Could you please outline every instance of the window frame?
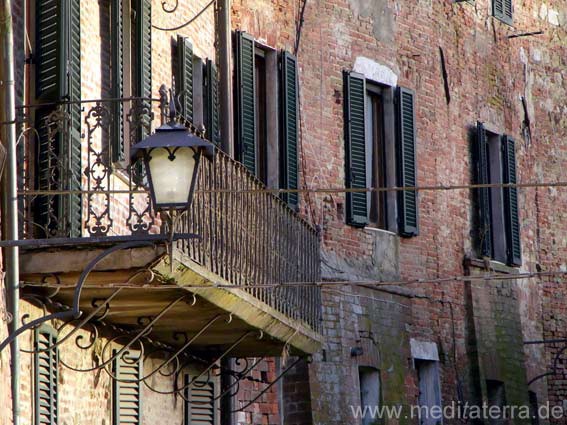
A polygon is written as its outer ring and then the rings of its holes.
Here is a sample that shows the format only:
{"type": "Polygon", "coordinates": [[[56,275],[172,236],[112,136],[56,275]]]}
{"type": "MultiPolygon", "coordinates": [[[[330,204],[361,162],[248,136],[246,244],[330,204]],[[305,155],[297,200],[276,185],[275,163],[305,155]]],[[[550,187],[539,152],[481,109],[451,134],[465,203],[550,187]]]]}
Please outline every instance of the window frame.
{"type": "MultiPolygon", "coordinates": [[[[386,187],[388,183],[388,168],[386,138],[385,107],[385,91],[388,89],[370,80],[366,79],[366,91],[365,96],[366,108],[365,115],[366,137],[366,153],[367,173],[366,178],[368,187],[386,187]],[[378,112],[374,109],[375,103],[379,104],[380,108],[378,112]],[[374,173],[378,170],[382,170],[376,174],[374,173]]],[[[384,230],[389,230],[388,222],[389,212],[388,192],[376,192],[367,192],[368,223],[368,227],[384,230]],[[377,217],[377,220],[373,220],[374,213],[377,217]],[[375,205],[379,211],[373,211],[375,205]]],[[[394,168],[397,165],[393,163],[394,168]]]]}
{"type": "MultiPolygon", "coordinates": [[[[484,205],[487,201],[481,201],[478,196],[475,201],[478,212],[476,235],[477,255],[488,257],[492,260],[513,267],[520,267],[522,263],[521,252],[521,234],[519,234],[519,240],[515,241],[510,233],[513,226],[517,225],[519,230],[521,226],[521,218],[517,215],[517,223],[510,218],[513,208],[518,209],[516,192],[516,205],[511,205],[508,191],[517,190],[514,188],[499,187],[478,188],[476,190],[480,197],[487,196],[488,204],[484,205]],[[488,221],[488,231],[489,235],[488,242],[482,242],[483,234],[482,229],[486,222],[488,221]],[[514,248],[517,242],[519,255],[514,256],[514,248]]],[[[487,177],[487,184],[503,185],[510,176],[506,177],[509,172],[509,167],[505,142],[515,146],[515,142],[510,136],[487,127],[478,121],[477,128],[476,144],[485,143],[485,146],[478,146],[474,149],[478,152],[474,158],[475,174],[475,183],[483,183],[483,175],[487,177]],[[484,149],[485,161],[478,157],[484,149]],[[483,162],[487,169],[481,169],[483,162]]],[[[514,182],[517,177],[515,153],[513,151],[514,171],[514,182]]]]}
{"type": "MultiPolygon", "coordinates": [[[[432,398],[434,398],[433,403],[429,403],[427,406],[427,412],[431,413],[433,408],[438,406],[441,410],[443,406],[440,375],[440,365],[438,360],[434,360],[415,358],[414,361],[414,367],[417,374],[419,394],[418,403],[421,411],[421,407],[426,405],[422,403],[422,387],[421,385],[424,381],[423,374],[429,374],[428,378],[433,379],[433,382],[429,382],[428,384],[433,386],[433,391],[432,398]]],[[[432,418],[428,417],[422,418],[420,423],[423,425],[441,425],[443,422],[443,418],[434,417],[432,418]]]]}
{"type": "MultiPolygon", "coordinates": [[[[368,404],[368,391],[363,387],[367,387],[369,379],[376,380],[371,384],[376,386],[377,390],[377,394],[369,395],[376,403],[378,408],[383,405],[383,383],[380,369],[370,366],[360,365],[358,368],[359,394],[360,405],[362,410],[365,411],[365,406],[369,406],[370,411],[376,406],[372,404],[368,404]],[[366,380],[362,378],[366,376],[366,380]],[[365,404],[365,397],[367,402],[365,404]]],[[[361,420],[362,425],[367,425],[382,424],[383,420],[380,418],[372,418],[371,415],[366,415],[361,420]]]]}

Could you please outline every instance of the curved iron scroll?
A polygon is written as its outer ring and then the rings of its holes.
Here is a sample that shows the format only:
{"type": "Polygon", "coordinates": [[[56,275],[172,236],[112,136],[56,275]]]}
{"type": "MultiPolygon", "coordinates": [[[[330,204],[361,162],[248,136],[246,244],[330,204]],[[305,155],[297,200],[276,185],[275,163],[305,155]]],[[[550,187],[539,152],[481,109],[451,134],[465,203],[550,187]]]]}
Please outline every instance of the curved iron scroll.
{"type": "Polygon", "coordinates": [[[553,344],[560,343],[564,344],[554,356],[550,371],[540,374],[529,380],[528,385],[529,386],[535,382],[546,377],[555,375],[560,373],[559,370],[559,365],[558,365],[562,355],[567,351],[567,338],[563,338],[561,339],[546,340],[532,341],[527,341],[523,343],[526,345],[553,344]]]}
{"type": "MultiPolygon", "coordinates": [[[[106,257],[115,252],[120,250],[154,245],[154,241],[150,242],[146,241],[129,241],[108,248],[88,263],[78,279],[77,284],[74,291],[72,308],[67,311],[52,313],[37,319],[28,322],[19,328],[0,343],[0,353],[16,338],[26,331],[34,328],[46,322],[57,319],[62,320],[75,319],[79,319],[83,314],[80,309],[80,300],[83,287],[87,278],[92,270],[106,257]]],[[[163,243],[169,239],[169,235],[163,235],[163,243]]]]}

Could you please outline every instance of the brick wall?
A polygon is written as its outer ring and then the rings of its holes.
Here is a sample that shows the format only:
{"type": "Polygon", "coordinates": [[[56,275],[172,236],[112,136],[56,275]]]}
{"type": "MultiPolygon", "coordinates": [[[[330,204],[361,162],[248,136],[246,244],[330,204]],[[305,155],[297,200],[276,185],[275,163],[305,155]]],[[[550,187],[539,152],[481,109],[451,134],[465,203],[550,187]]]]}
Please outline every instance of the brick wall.
{"type": "MultiPolygon", "coordinates": [[[[260,392],[266,388],[268,384],[274,381],[279,371],[279,365],[274,357],[262,361],[251,371],[246,376],[238,385],[238,391],[235,397],[235,408],[240,409],[235,415],[235,420],[237,425],[280,425],[278,393],[280,388],[278,384],[274,385],[267,391],[255,402],[246,408],[245,406],[258,396],[260,392]]],[[[236,369],[240,370],[245,363],[241,359],[240,363],[236,363],[236,369]]],[[[249,358],[249,365],[254,363],[259,359],[253,358],[249,358]]]]}
{"type": "MultiPolygon", "coordinates": [[[[490,17],[490,0],[477,0],[475,4],[425,0],[380,0],[370,3],[358,0],[319,0],[307,3],[298,54],[301,90],[301,184],[306,187],[344,187],[344,163],[342,70],[352,70],[357,58],[367,58],[390,69],[401,85],[416,90],[418,180],[420,185],[470,184],[470,131],[478,119],[516,139],[520,182],[567,180],[567,122],[565,116],[565,65],[567,54],[566,13],[563,0],[515,0],[514,28],[490,17]],[[438,48],[444,49],[451,101],[445,99],[438,48]],[[531,125],[529,137],[519,96],[525,96],[531,125]],[[511,34],[543,29],[544,35],[508,39],[511,34]]],[[[416,402],[416,376],[409,363],[409,337],[437,342],[442,362],[441,376],[444,400],[472,397],[467,378],[472,361],[465,345],[473,331],[466,311],[468,296],[463,283],[421,284],[399,296],[343,287],[340,292],[324,293],[324,352],[317,354],[309,368],[314,423],[351,423],[347,407],[358,400],[357,366],[362,359],[350,357],[350,348],[361,343],[380,348],[373,360],[385,377],[384,393],[388,403],[408,404],[416,402]],[[368,335],[377,335],[376,345],[368,335]]],[[[471,195],[468,191],[420,192],[420,237],[397,240],[397,254],[391,261],[393,269],[379,270],[384,259],[374,234],[344,225],[345,198],[342,194],[302,196],[301,210],[321,227],[324,257],[342,280],[410,278],[433,278],[464,274],[464,256],[475,256],[471,239],[471,195]]],[[[524,270],[565,270],[567,254],[567,194],[560,188],[531,188],[520,191],[524,270]]],[[[567,311],[564,279],[524,279],[506,289],[516,294],[510,310],[520,318],[521,330],[514,326],[514,361],[520,363],[520,339],[566,338],[567,311]]],[[[238,0],[232,3],[233,28],[244,29],[269,46],[293,50],[301,1],[238,0]]],[[[155,95],[161,83],[171,84],[171,41],[177,32],[189,36],[198,55],[214,57],[213,8],[190,26],[169,34],[153,29],[152,87],[155,95]]],[[[83,82],[82,97],[95,98],[104,94],[101,65],[104,61],[100,6],[103,2],[84,0],[82,4],[83,82]]],[[[153,4],[153,24],[160,26],[172,26],[195,14],[207,1],[181,2],[175,14],[165,14],[157,0],[153,4]]],[[[528,379],[545,369],[559,347],[550,347],[546,355],[539,346],[524,348],[525,375],[528,379]]],[[[567,397],[565,363],[561,363],[561,373],[549,379],[549,399],[560,406],[567,397]]],[[[496,305],[503,296],[497,293],[501,284],[488,282],[496,293],[480,291],[480,310],[496,305]]],[[[260,414],[261,422],[278,423],[270,415],[276,402],[270,394],[271,407],[253,407],[243,421],[253,421],[251,414],[260,414]]],[[[17,50],[17,77],[24,75],[23,49],[17,50]]],[[[533,387],[542,402],[547,396],[544,380],[533,387]]],[[[15,35],[20,46],[24,37],[19,29],[15,35]]],[[[159,409],[152,401],[150,410],[159,409]]]]}
{"type": "MultiPolygon", "coordinates": [[[[59,423],[71,425],[96,424],[112,425],[112,381],[109,374],[110,368],[89,372],[89,370],[111,358],[112,350],[120,349],[121,345],[132,339],[132,335],[120,337],[117,332],[108,346],[109,339],[100,337],[87,349],[80,349],[75,342],[77,337],[81,337],[79,344],[83,346],[90,345],[92,329],[80,330],[65,342],[59,346],[59,423]],[[72,369],[84,370],[81,373],[72,369]]],[[[148,389],[151,387],[159,391],[171,392],[173,388],[171,376],[165,376],[173,369],[171,364],[159,372],[155,373],[146,380],[147,385],[141,384],[142,423],[182,423],[184,404],[182,397],[171,394],[160,394],[148,389]]],[[[33,376],[33,355],[23,352],[21,356],[21,425],[33,425],[33,397],[34,391],[33,376]]],[[[147,376],[164,362],[157,351],[154,356],[145,358],[143,376],[147,376]]],[[[22,314],[29,314],[30,318],[34,319],[44,314],[42,310],[26,302],[21,302],[22,314]]],[[[33,343],[33,331],[25,334],[20,338],[22,350],[31,350],[33,343]]],[[[197,375],[198,365],[191,364],[183,370],[193,377],[197,375]]],[[[61,329],[60,340],[73,328],[69,326],[61,329]]],[[[61,326],[60,321],[49,324],[56,328],[61,326]]],[[[2,409],[1,415],[9,413],[9,409],[2,409]]],[[[146,347],[146,355],[152,347],[146,347]]],[[[9,424],[9,419],[0,423],[9,424]]],[[[138,343],[132,347],[138,349],[138,343]]],[[[178,384],[182,386],[181,377],[178,384]]],[[[10,383],[8,379],[2,382],[10,383]]]]}
{"type": "Polygon", "coordinates": [[[383,401],[385,405],[407,407],[413,400],[417,390],[411,374],[409,343],[407,328],[411,320],[411,300],[405,296],[385,293],[379,293],[370,289],[355,289],[341,286],[340,290],[330,289],[323,292],[323,319],[325,343],[321,352],[315,355],[309,367],[311,382],[311,404],[313,411],[313,423],[318,424],[336,425],[348,423],[356,423],[351,409],[360,406],[359,367],[371,367],[379,370],[381,383],[383,401]],[[360,355],[353,355],[352,349],[360,349],[360,355]]]}
{"type": "MultiPolygon", "coordinates": [[[[11,406],[12,401],[11,398],[10,350],[8,349],[0,353],[0,404],[6,408],[0,409],[0,423],[4,424],[4,423],[8,424],[11,420],[12,411],[11,406]]],[[[2,250],[0,250],[0,340],[4,340],[8,334],[9,317],[6,310],[5,283],[4,277],[5,270],[2,255],[2,250]]],[[[0,216],[0,225],[1,223],[1,214],[0,216]]]]}
{"type": "MultiPolygon", "coordinates": [[[[314,1],[307,4],[299,54],[302,99],[304,182],[308,187],[340,187],[344,186],[343,92],[341,71],[353,69],[357,58],[365,57],[391,69],[401,85],[416,90],[418,180],[421,185],[469,184],[471,180],[470,153],[470,132],[478,119],[516,139],[520,182],[565,180],[565,120],[561,112],[564,108],[565,19],[565,3],[546,1],[515,1],[514,27],[510,27],[490,17],[490,1],[478,0],[474,4],[445,1],[314,1]],[[444,50],[451,101],[446,103],[439,48],[444,50]],[[525,96],[531,124],[531,138],[527,138],[520,96],[525,96]],[[546,34],[534,37],[508,38],[511,34],[525,32],[541,28],[546,34]]],[[[433,278],[463,274],[463,258],[474,255],[471,234],[471,194],[466,191],[420,192],[420,237],[399,240],[399,270],[402,278],[433,278]]],[[[442,369],[443,400],[456,400],[462,392],[467,398],[466,377],[470,359],[464,347],[470,328],[466,320],[466,295],[462,283],[414,285],[415,291],[428,299],[413,298],[412,322],[407,326],[411,336],[437,342],[445,360],[442,369]]],[[[557,188],[521,189],[520,194],[524,270],[557,270],[564,266],[565,232],[564,211],[552,205],[565,205],[565,192],[557,188]]],[[[516,282],[517,298],[511,308],[518,310],[522,330],[512,326],[509,331],[515,335],[513,361],[525,362],[526,376],[533,376],[547,367],[541,347],[521,347],[522,339],[538,339],[547,328],[547,335],[564,336],[565,311],[556,281],[543,284],[535,279],[516,282]],[[553,320],[538,324],[543,309],[553,320]],[[548,292],[542,306],[542,285],[548,292]]],[[[302,198],[311,207],[322,232],[325,255],[343,264],[354,258],[358,263],[358,270],[378,268],[373,258],[374,242],[367,232],[344,226],[345,196],[336,193],[302,198]]],[[[349,329],[346,307],[333,313],[338,322],[334,327],[349,329]]],[[[336,412],[338,397],[331,399],[315,411],[336,412]]],[[[537,385],[533,388],[544,401],[546,389],[537,385]]],[[[344,377],[339,383],[350,388],[350,377],[344,377]]],[[[526,395],[525,376],[521,391],[526,395]]],[[[558,381],[557,390],[561,391],[563,381],[558,381]]],[[[561,397],[552,395],[558,404],[561,397]]]]}

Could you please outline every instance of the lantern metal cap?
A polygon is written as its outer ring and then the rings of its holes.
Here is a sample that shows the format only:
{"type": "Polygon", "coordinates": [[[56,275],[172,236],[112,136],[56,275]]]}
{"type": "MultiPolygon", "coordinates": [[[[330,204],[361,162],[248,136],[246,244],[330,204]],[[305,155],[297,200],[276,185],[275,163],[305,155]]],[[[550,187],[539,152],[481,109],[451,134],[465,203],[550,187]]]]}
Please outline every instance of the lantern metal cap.
{"type": "Polygon", "coordinates": [[[145,138],[136,144],[131,149],[131,157],[135,158],[138,154],[140,150],[145,150],[163,147],[180,147],[203,148],[204,154],[211,159],[214,155],[215,145],[208,141],[194,134],[187,128],[181,124],[173,122],[169,122],[156,129],[155,133],[145,138]]]}

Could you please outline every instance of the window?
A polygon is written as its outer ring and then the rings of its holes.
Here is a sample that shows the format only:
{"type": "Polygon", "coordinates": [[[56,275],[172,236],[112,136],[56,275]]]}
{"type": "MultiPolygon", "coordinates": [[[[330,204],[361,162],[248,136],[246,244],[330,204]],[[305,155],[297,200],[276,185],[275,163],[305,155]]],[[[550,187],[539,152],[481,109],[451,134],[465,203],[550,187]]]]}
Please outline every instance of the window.
{"type": "MultiPolygon", "coordinates": [[[[35,127],[38,131],[38,141],[36,150],[33,154],[37,159],[34,172],[37,189],[46,191],[69,190],[79,190],[82,172],[81,167],[81,104],[81,81],[80,4],[79,0],[63,0],[55,2],[48,0],[35,0],[35,19],[34,90],[37,103],[57,103],[63,101],[74,101],[64,106],[71,119],[69,131],[55,131],[50,135],[49,126],[51,130],[57,129],[55,125],[48,126],[50,117],[56,110],[57,106],[45,106],[34,111],[35,127]]],[[[33,208],[35,215],[34,220],[45,234],[38,237],[55,236],[65,236],[76,237],[81,235],[81,198],[79,194],[71,195],[43,195],[36,198],[33,208]]]]}
{"type": "MultiPolygon", "coordinates": [[[[364,412],[372,411],[381,405],[381,388],[380,373],[377,369],[370,367],[359,367],[359,376],[360,398],[361,407],[364,412]],[[366,405],[369,408],[365,409],[366,405]]],[[[366,414],[362,419],[362,425],[376,424],[376,418],[373,418],[371,414],[366,414]]]]}
{"type": "MultiPolygon", "coordinates": [[[[370,187],[386,187],[386,158],[384,128],[383,103],[382,91],[380,87],[369,83],[368,82],[366,94],[366,115],[365,119],[366,131],[366,155],[367,181],[370,182],[370,187]]],[[[371,192],[367,193],[369,209],[369,224],[380,229],[387,229],[387,192],[371,192]]]]}
{"type": "Polygon", "coordinates": [[[57,342],[57,334],[54,328],[44,326],[35,329],[34,356],[34,425],[57,425],[59,417],[58,404],[58,366],[59,360],[57,347],[43,352],[57,342]]]}
{"type": "Polygon", "coordinates": [[[415,359],[415,365],[418,375],[419,397],[419,402],[421,418],[420,425],[439,425],[443,422],[440,417],[442,405],[441,402],[441,392],[439,378],[439,370],[437,361],[415,359]]]}
{"type": "MultiPolygon", "coordinates": [[[[111,96],[116,99],[131,97],[151,98],[152,91],[151,84],[151,0],[118,0],[110,2],[111,66],[111,96]]],[[[130,134],[127,117],[133,105],[119,101],[113,103],[113,118],[111,144],[111,159],[123,168],[128,164],[130,139],[124,136],[130,134]]],[[[137,130],[136,139],[140,140],[147,135],[147,131],[142,125],[137,130]]],[[[143,101],[141,106],[152,109],[148,101],[143,101]]]]}
{"type": "Polygon", "coordinates": [[[218,408],[215,398],[215,384],[209,380],[205,381],[203,380],[197,381],[190,385],[191,379],[189,374],[184,374],[184,386],[189,386],[183,390],[184,404],[183,425],[190,425],[194,424],[205,425],[217,425],[217,416],[216,412],[218,408]]]}
{"type": "Polygon", "coordinates": [[[121,425],[126,424],[137,425],[141,424],[141,380],[143,371],[141,355],[140,352],[126,350],[113,360],[113,370],[114,374],[117,379],[113,380],[112,394],[113,406],[113,425],[121,425]]]}
{"type": "MultiPolygon", "coordinates": [[[[298,185],[298,118],[297,106],[298,98],[297,65],[296,58],[287,51],[280,52],[258,43],[247,33],[238,31],[235,36],[236,59],[235,64],[235,109],[236,155],[239,160],[268,187],[288,189],[297,189],[298,185]]],[[[298,203],[297,192],[281,196],[289,205],[295,208],[298,203]]]]}
{"type": "Polygon", "coordinates": [[[512,25],[513,21],[513,7],[512,0],[492,0],[492,13],[494,17],[498,19],[507,24],[512,25]]]}
{"type": "Polygon", "coordinates": [[[501,425],[506,423],[504,415],[504,407],[506,404],[506,400],[505,387],[503,382],[495,380],[486,380],[487,396],[487,403],[489,415],[489,425],[501,425]]]}
{"type": "MultiPolygon", "coordinates": [[[[519,214],[517,188],[509,188],[496,187],[477,189],[477,205],[478,215],[477,244],[481,255],[514,266],[520,266],[522,262],[521,257],[519,214]]],[[[477,131],[476,146],[474,153],[476,184],[517,184],[516,174],[515,141],[506,135],[500,135],[486,130],[482,123],[477,123],[477,131]]]]}
{"type": "MultiPolygon", "coordinates": [[[[370,187],[403,186],[417,186],[415,145],[416,141],[414,93],[410,90],[401,87],[394,89],[378,85],[366,80],[363,75],[353,72],[345,72],[344,77],[345,99],[344,103],[345,123],[345,165],[346,187],[353,189],[365,189],[370,187]]],[[[418,235],[418,201],[416,192],[407,190],[396,194],[385,192],[348,192],[346,197],[347,209],[347,223],[356,227],[372,226],[389,230],[396,230],[400,235],[409,237],[418,235]]]]}
{"type": "Polygon", "coordinates": [[[257,166],[256,175],[263,183],[267,184],[267,153],[268,147],[267,130],[267,126],[266,71],[266,60],[264,51],[256,47],[254,64],[255,80],[254,99],[256,122],[255,131],[255,135],[257,147],[256,152],[256,164],[257,166]]]}
{"type": "Polygon", "coordinates": [[[198,129],[204,126],[206,138],[217,145],[220,145],[220,139],[218,85],[218,80],[216,67],[210,59],[202,59],[194,54],[192,45],[187,37],[177,36],[176,53],[174,60],[174,88],[177,105],[180,109],[179,113],[186,121],[198,129]]]}

